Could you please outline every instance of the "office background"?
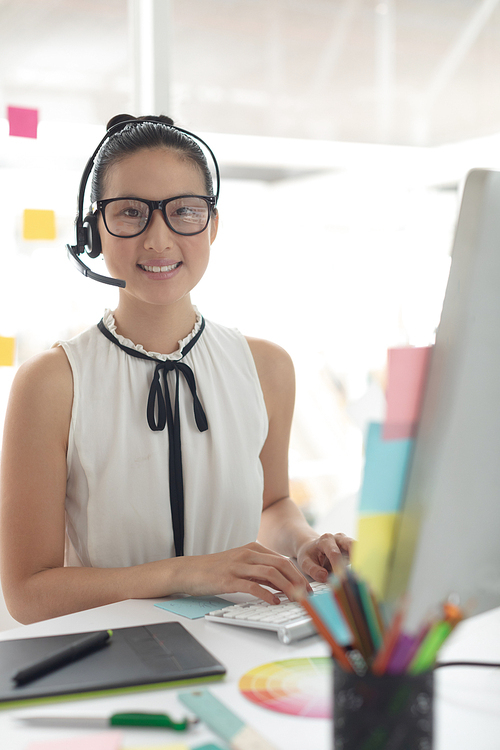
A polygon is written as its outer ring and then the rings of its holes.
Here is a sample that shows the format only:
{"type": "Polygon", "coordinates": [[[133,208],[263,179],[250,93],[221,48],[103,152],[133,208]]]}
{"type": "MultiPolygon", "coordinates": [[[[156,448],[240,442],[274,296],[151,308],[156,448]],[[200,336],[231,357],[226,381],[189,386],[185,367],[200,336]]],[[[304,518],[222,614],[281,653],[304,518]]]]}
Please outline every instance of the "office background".
{"type": "MultiPolygon", "coordinates": [[[[220,228],[208,274],[191,297],[206,317],[279,343],[291,352],[297,372],[297,402],[290,455],[292,494],[318,528],[355,532],[355,501],[363,469],[363,433],[367,420],[383,414],[384,373],[388,346],[432,344],[444,294],[462,181],[470,167],[500,167],[500,0],[105,0],[0,0],[0,203],[1,209],[0,336],[16,337],[15,367],[0,367],[0,430],[11,381],[17,366],[32,355],[98,321],[104,308],[115,306],[115,291],[83,278],[68,263],[63,245],[72,240],[78,183],[82,169],[104,131],[104,123],[117,112],[170,114],[179,125],[203,134],[214,150],[221,164],[220,228]],[[57,235],[51,242],[22,239],[22,219],[25,208],[55,210],[57,235]],[[40,113],[37,139],[9,137],[7,106],[35,108],[40,113]]],[[[12,623],[0,612],[0,628],[12,623]]]]}

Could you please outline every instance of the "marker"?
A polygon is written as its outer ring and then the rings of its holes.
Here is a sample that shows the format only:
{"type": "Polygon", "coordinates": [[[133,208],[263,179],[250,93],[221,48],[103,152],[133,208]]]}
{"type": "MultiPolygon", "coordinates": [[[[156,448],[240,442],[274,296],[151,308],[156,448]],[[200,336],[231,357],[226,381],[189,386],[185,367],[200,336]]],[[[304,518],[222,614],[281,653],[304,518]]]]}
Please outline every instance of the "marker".
{"type": "Polygon", "coordinates": [[[453,625],[449,622],[445,620],[435,623],[430,629],[421,644],[414,658],[411,662],[408,669],[408,674],[419,674],[429,669],[433,666],[438,651],[453,629],[453,625]]]}
{"type": "Polygon", "coordinates": [[[172,729],[178,731],[184,731],[195,722],[186,718],[179,722],[174,721],[167,714],[143,712],[131,713],[116,713],[110,716],[51,714],[19,716],[19,720],[29,725],[55,727],[64,727],[68,728],[77,727],[100,728],[123,726],[146,727],[160,727],[172,729]]]}
{"type": "Polygon", "coordinates": [[[83,637],[45,658],[19,670],[12,678],[17,686],[26,684],[44,675],[54,671],[95,651],[104,646],[109,640],[112,635],[112,630],[107,630],[87,635],[83,637]]]}

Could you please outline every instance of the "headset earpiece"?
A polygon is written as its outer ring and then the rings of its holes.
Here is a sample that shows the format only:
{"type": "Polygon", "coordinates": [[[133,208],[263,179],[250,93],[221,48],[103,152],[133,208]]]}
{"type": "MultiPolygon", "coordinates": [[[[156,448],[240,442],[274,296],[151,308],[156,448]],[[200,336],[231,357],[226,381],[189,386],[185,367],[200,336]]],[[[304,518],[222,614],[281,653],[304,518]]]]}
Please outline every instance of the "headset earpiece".
{"type": "Polygon", "coordinates": [[[97,216],[93,214],[88,214],[83,221],[83,228],[85,235],[85,248],[90,258],[97,258],[101,253],[102,248],[100,236],[98,228],[97,216]]]}

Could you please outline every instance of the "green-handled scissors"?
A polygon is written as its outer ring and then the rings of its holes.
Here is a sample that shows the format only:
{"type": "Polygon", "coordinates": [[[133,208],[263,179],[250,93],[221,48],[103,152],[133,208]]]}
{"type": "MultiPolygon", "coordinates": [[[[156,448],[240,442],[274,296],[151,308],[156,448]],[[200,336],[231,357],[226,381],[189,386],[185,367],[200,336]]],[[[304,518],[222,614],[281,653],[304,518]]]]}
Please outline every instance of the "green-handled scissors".
{"type": "Polygon", "coordinates": [[[102,717],[92,715],[36,714],[20,716],[18,718],[25,723],[40,726],[50,726],[71,727],[80,726],[96,728],[124,726],[168,728],[177,731],[184,731],[197,720],[185,719],[179,722],[172,719],[166,714],[162,713],[138,712],[128,712],[126,713],[117,713],[110,716],[102,717]]]}

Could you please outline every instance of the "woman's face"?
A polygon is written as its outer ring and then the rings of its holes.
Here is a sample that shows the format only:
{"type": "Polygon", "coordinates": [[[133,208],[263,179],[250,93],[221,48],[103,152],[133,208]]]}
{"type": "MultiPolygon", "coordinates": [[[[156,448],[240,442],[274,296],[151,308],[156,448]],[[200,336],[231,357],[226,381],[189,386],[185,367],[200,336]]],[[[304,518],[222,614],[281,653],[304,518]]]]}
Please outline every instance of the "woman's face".
{"type": "MultiPolygon", "coordinates": [[[[206,230],[195,236],[185,236],[174,233],[167,225],[160,210],[155,210],[145,231],[134,238],[121,238],[108,234],[101,215],[99,218],[99,229],[102,245],[102,251],[108,270],[112,276],[126,280],[126,287],[121,293],[151,304],[170,305],[189,298],[189,294],[203,276],[208,264],[211,244],[216,237],[218,220],[217,216],[212,218],[206,230]]],[[[167,148],[153,149],[143,149],[113,164],[107,172],[105,178],[103,199],[123,197],[130,197],[157,201],[181,195],[206,195],[206,190],[201,170],[190,160],[184,159],[177,153],[167,148]]]]}

